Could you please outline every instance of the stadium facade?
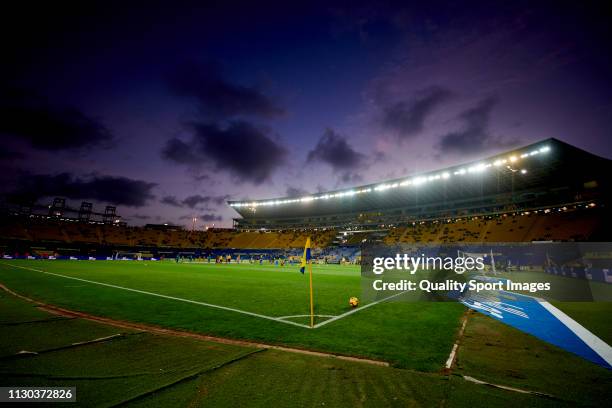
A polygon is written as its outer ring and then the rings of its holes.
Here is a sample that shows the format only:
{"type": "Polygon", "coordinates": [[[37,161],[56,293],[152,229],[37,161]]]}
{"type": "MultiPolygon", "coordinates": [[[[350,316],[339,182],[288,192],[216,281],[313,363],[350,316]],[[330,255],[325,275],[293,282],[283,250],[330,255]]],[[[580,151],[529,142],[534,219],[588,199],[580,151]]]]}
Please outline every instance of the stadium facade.
{"type": "Polygon", "coordinates": [[[605,205],[609,202],[609,176],[612,172],[612,161],[593,154],[558,140],[551,138],[520,148],[511,150],[476,161],[379,183],[363,185],[348,189],[330,191],[302,197],[284,197],[261,200],[227,201],[229,205],[242,217],[234,218],[234,227],[243,230],[265,229],[270,230],[319,227],[324,228],[374,228],[382,226],[395,226],[423,220],[432,220],[466,216],[499,214],[511,211],[530,211],[558,206],[605,205]]]}

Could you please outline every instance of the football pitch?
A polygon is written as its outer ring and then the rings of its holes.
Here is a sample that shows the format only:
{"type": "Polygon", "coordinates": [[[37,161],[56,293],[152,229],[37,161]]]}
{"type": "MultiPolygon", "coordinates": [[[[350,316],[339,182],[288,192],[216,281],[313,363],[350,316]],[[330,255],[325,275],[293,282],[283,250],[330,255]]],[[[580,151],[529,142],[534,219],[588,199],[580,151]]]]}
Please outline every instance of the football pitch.
{"type": "MultiPolygon", "coordinates": [[[[469,385],[462,378],[473,378],[495,384],[548,394],[551,398],[483,387],[491,406],[512,404],[513,398],[526,398],[530,405],[584,404],[597,405],[611,396],[612,374],[607,370],[478,313],[470,313],[465,330],[460,340],[456,366],[450,376],[444,371],[445,363],[459,336],[462,320],[468,311],[463,305],[453,302],[402,302],[397,299],[380,299],[374,303],[363,303],[356,309],[349,308],[348,298],[362,294],[360,272],[357,266],[313,265],[315,296],[315,329],[308,327],[309,298],[308,277],[300,274],[297,266],[275,266],[271,265],[109,261],[0,261],[0,282],[16,293],[52,305],[97,316],[232,339],[383,361],[393,366],[376,368],[363,363],[363,373],[380,370],[378,374],[392,383],[404,381],[423,381],[438,385],[441,378],[452,379],[455,390],[476,389],[482,394],[483,386],[469,385]]],[[[608,343],[612,341],[609,322],[610,303],[568,303],[556,305],[608,343]]],[[[289,370],[289,361],[297,361],[315,372],[325,365],[349,364],[350,370],[360,370],[348,363],[328,363],[297,354],[275,353],[253,356],[249,361],[272,359],[271,366],[282,365],[289,370]]],[[[88,329],[79,337],[94,338],[104,335],[88,329]]],[[[469,405],[470,398],[463,396],[450,405],[469,405]]],[[[244,352],[228,346],[230,360],[244,352]]],[[[169,352],[180,354],[180,347],[171,339],[169,352]]],[[[446,397],[431,391],[435,405],[446,397]]],[[[422,396],[416,405],[429,405],[430,400],[422,396]]],[[[270,370],[258,366],[254,371],[270,370]]],[[[45,327],[39,326],[43,338],[45,327]]],[[[215,365],[216,358],[206,363],[215,365]]]]}
{"type": "Polygon", "coordinates": [[[20,294],[55,305],[96,315],[227,337],[364,357],[386,361],[396,366],[434,372],[442,368],[450,352],[465,309],[458,303],[411,303],[383,301],[374,305],[362,304],[355,310],[347,302],[351,296],[359,296],[361,292],[360,272],[357,266],[313,265],[316,325],[314,329],[309,328],[309,277],[301,274],[298,267],[266,265],[156,262],[88,261],[17,261],[0,266],[0,281],[20,294]]]}

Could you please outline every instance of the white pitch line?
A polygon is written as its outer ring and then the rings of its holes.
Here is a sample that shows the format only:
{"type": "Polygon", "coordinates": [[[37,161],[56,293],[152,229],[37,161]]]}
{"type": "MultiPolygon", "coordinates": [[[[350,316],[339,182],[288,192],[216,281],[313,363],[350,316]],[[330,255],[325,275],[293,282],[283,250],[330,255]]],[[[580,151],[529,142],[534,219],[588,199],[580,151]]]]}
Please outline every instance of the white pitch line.
{"type": "Polygon", "coordinates": [[[49,272],[43,270],[4,263],[9,266],[55,276],[89,283],[109,287],[133,292],[143,294],[189,303],[205,306],[252,316],[283,323],[305,328],[310,329],[310,326],[269,316],[264,315],[229,307],[212,304],[166,295],[135,289],[120,286],[111,284],[94,281],[65,275],[49,272]]]}
{"type": "Polygon", "coordinates": [[[445,364],[445,369],[450,369],[452,366],[455,360],[459,345],[459,341],[460,342],[466,327],[467,321],[467,314],[464,314],[463,317],[461,326],[457,336],[457,339],[453,346],[448,358],[445,364]]]}
{"type": "MultiPolygon", "coordinates": [[[[283,319],[283,320],[292,318],[303,317],[310,317],[310,315],[308,314],[301,314],[303,315],[299,315],[281,316],[276,318],[279,319],[283,319]]],[[[318,317],[327,317],[331,318],[337,316],[335,315],[322,315],[316,314],[313,316],[318,317]]]]}
{"type": "Polygon", "coordinates": [[[333,322],[362,310],[364,310],[370,307],[390,299],[398,296],[407,292],[409,290],[406,290],[379,300],[372,303],[367,304],[361,307],[356,308],[345,313],[334,317],[323,322],[317,324],[312,328],[318,328],[323,326],[329,323],[333,322]]]}
{"type": "Polygon", "coordinates": [[[455,357],[458,347],[458,343],[455,343],[447,360],[445,364],[445,368],[450,369],[454,361],[455,357]]]}

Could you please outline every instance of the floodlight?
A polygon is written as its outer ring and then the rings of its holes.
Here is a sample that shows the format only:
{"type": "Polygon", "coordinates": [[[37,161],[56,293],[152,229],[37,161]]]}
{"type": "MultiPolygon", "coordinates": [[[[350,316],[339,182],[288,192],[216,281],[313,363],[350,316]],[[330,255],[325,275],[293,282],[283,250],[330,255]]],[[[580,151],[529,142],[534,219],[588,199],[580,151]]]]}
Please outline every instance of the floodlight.
{"type": "Polygon", "coordinates": [[[423,177],[415,177],[417,178],[413,179],[413,183],[414,185],[418,185],[423,183],[427,180],[423,177]]]}

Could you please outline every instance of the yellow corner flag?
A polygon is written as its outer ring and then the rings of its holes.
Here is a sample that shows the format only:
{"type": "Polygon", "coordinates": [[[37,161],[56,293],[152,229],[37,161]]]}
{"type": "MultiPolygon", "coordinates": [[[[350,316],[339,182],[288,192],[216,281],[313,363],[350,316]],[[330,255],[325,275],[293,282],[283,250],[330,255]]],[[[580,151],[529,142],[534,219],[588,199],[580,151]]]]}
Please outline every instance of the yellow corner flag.
{"type": "Polygon", "coordinates": [[[310,328],[314,327],[314,316],[313,293],[312,275],[311,252],[311,240],[308,236],[305,246],[303,255],[300,266],[300,271],[303,275],[307,266],[309,271],[310,291],[310,328]]]}
{"type": "Polygon", "coordinates": [[[302,259],[301,258],[300,271],[303,275],[304,274],[306,266],[310,261],[311,259],[311,242],[310,237],[308,237],[306,242],[302,259]]]}

